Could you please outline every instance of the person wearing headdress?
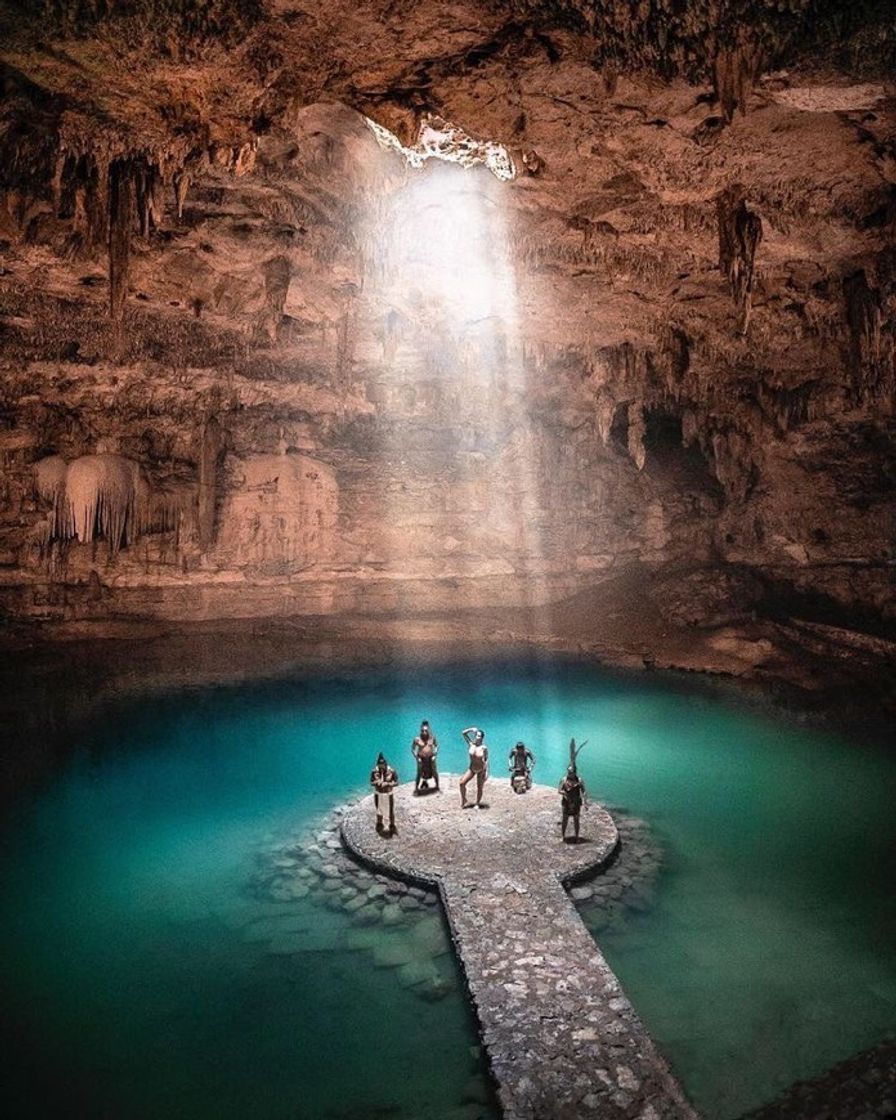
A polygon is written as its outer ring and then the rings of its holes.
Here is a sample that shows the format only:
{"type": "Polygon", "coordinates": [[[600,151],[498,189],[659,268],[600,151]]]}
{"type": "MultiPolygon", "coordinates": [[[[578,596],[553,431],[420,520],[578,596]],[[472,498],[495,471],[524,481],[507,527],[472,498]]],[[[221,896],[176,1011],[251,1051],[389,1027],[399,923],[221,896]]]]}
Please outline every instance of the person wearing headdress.
{"type": "Polygon", "coordinates": [[[569,765],[566,774],[559,786],[562,804],[562,821],[561,838],[565,842],[568,823],[571,817],[573,823],[574,833],[573,842],[577,842],[579,837],[580,817],[581,810],[586,803],[586,796],[585,785],[579,777],[575,765],[569,765]]]}
{"type": "Polygon", "coordinates": [[[381,832],[385,830],[384,822],[388,814],[388,833],[395,833],[394,798],[394,790],[398,783],[398,776],[396,770],[390,765],[380,751],[375,766],[371,772],[370,781],[374,788],[374,798],[376,813],[376,829],[381,832]]]}

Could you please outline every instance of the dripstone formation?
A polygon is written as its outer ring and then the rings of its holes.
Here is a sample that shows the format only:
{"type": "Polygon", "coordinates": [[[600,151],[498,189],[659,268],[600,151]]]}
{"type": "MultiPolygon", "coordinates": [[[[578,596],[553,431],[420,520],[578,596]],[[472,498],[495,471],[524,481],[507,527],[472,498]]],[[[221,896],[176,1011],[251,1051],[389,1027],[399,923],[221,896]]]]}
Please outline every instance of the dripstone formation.
{"type": "Polygon", "coordinates": [[[490,3],[308,3],[256,0],[3,3],[0,12],[0,600],[9,619],[103,628],[121,617],[174,621],[279,615],[399,618],[504,609],[506,631],[641,661],[789,679],[810,686],[884,679],[893,656],[894,310],[896,306],[896,116],[892,79],[896,37],[887,0],[806,0],[628,4],[494,0],[490,3]],[[487,145],[513,166],[512,179],[473,157],[487,145]],[[403,158],[426,148],[476,165],[403,158]]]}

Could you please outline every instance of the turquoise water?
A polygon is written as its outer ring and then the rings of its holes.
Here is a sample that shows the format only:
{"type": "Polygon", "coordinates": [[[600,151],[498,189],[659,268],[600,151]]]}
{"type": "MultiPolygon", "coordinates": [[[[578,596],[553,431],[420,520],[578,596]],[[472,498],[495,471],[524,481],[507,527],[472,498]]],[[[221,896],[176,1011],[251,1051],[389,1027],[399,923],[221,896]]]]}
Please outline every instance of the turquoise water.
{"type": "MultiPolygon", "coordinates": [[[[665,855],[651,908],[619,917],[597,934],[601,946],[692,1098],[707,1117],[727,1120],[882,1038],[896,1026],[896,822],[892,811],[896,758],[884,743],[858,733],[850,743],[787,714],[697,681],[687,686],[658,674],[614,675],[561,659],[353,672],[187,692],[123,704],[89,729],[42,790],[20,796],[3,830],[0,947],[9,1115],[143,1117],[491,1117],[473,1020],[449,955],[438,958],[452,982],[441,999],[425,1000],[361,946],[346,915],[297,899],[288,912],[298,931],[295,951],[279,952],[248,932],[277,909],[249,889],[260,857],[362,787],[378,749],[394,757],[403,778],[411,777],[409,741],[425,716],[440,737],[442,769],[458,771],[465,755],[457,729],[475,723],[485,727],[497,775],[506,750],[521,737],[536,751],[536,779],[558,781],[571,735],[588,740],[579,764],[592,795],[647,820],[665,855]]],[[[443,933],[432,913],[401,942],[424,961],[443,933]]]]}

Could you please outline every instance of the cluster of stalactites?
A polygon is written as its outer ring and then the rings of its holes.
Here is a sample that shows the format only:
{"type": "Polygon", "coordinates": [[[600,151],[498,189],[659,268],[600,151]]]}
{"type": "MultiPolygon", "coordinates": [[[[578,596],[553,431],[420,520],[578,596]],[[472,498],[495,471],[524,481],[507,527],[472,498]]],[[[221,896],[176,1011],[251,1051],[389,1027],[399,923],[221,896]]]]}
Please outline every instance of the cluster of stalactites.
{"type": "Polygon", "coordinates": [[[717,200],[719,247],[719,266],[727,278],[740,315],[740,332],[745,333],[748,328],[751,310],[756,251],[762,237],[762,223],[759,216],[747,208],[743,188],[739,185],[733,185],[721,193],[717,200]]]}
{"type": "Polygon", "coordinates": [[[880,290],[869,283],[865,270],[861,269],[843,278],[843,290],[847,321],[850,333],[850,355],[857,399],[872,398],[885,387],[889,379],[884,376],[888,364],[892,375],[894,354],[891,347],[888,361],[885,351],[883,325],[883,315],[880,290]]]}
{"type": "Polygon", "coordinates": [[[637,348],[628,343],[598,350],[589,358],[590,378],[596,389],[595,404],[596,429],[603,445],[608,445],[614,432],[620,437],[635,468],[641,472],[649,460],[648,417],[655,412],[677,418],[681,427],[681,447],[699,449],[713,475],[729,496],[741,501],[753,485],[756,473],[756,441],[762,442],[767,424],[761,412],[740,412],[722,424],[713,405],[712,393],[701,401],[694,397],[694,384],[688,385],[691,357],[691,341],[680,327],[670,326],[655,350],[637,348]]]}
{"type": "Polygon", "coordinates": [[[124,456],[108,453],[81,456],[69,462],[59,456],[49,456],[34,465],[35,488],[40,499],[50,506],[49,538],[61,540],[77,540],[88,543],[99,537],[106,538],[112,553],[133,543],[147,526],[150,514],[149,488],[136,462],[124,456]]]}
{"type": "Polygon", "coordinates": [[[192,177],[204,168],[215,166],[238,175],[250,172],[254,166],[256,147],[254,142],[239,147],[221,146],[153,154],[146,153],[115,155],[87,148],[74,135],[61,137],[53,179],[54,206],[58,217],[72,221],[71,249],[73,253],[90,252],[104,243],[108,251],[111,317],[116,320],[123,318],[130,268],[131,243],[134,234],[147,237],[162,224],[165,213],[165,194],[170,190],[178,220],[182,218],[192,177]]]}

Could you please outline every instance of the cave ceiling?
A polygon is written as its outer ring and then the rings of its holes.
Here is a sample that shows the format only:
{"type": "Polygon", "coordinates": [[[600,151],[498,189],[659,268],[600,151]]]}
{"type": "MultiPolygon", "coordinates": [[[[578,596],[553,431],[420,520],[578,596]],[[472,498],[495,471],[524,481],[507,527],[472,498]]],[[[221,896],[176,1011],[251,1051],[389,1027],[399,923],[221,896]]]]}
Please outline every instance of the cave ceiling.
{"type": "MultiPolygon", "coordinates": [[[[711,517],[697,535],[648,528],[624,547],[633,555],[800,568],[789,580],[888,616],[892,541],[896,175],[896,31],[889,3],[803,0],[432,3],[254,0],[10,3],[0,3],[0,357],[4,371],[5,446],[22,480],[37,456],[126,449],[154,470],[167,457],[168,485],[200,486],[212,413],[232,455],[274,454],[283,443],[328,465],[335,493],[354,470],[370,424],[390,390],[383,367],[401,367],[409,352],[438,368],[432,347],[476,357],[487,316],[464,302],[434,307],[383,260],[408,232],[399,205],[416,170],[377,141],[367,117],[410,147],[433,118],[507,150],[516,175],[503,183],[482,166],[461,170],[446,189],[471,191],[491,237],[513,261],[514,335],[503,340],[529,368],[527,409],[572,444],[591,432],[622,489],[678,442],[694,452],[674,469],[706,474],[689,498],[696,519],[711,517]],[[134,434],[137,413],[154,432],[134,434]]],[[[18,522],[6,532],[8,569],[21,569],[25,482],[19,493],[18,522]]],[[[662,506],[674,471],[649,492],[626,500],[662,506]]],[[[218,567],[250,561],[234,540],[218,567]]],[[[688,520],[675,503],[665,506],[666,521],[688,520]]],[[[370,550],[365,543],[345,560],[360,565],[370,550]]]]}

